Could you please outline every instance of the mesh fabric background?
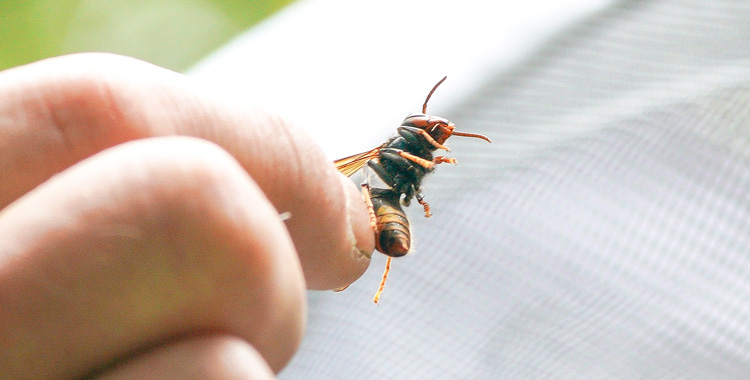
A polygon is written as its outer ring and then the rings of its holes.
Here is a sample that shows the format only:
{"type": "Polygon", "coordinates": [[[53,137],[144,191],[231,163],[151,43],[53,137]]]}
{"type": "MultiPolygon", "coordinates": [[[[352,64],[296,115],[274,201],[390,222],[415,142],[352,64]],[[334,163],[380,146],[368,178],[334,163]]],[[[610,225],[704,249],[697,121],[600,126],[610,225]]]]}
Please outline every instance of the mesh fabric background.
{"type": "Polygon", "coordinates": [[[748,118],[750,111],[750,4],[738,1],[623,1],[567,30],[513,70],[500,72],[475,94],[445,112],[432,111],[455,122],[460,130],[488,134],[494,144],[455,137],[448,141],[459,166],[442,165],[425,182],[424,191],[435,215],[427,221],[414,206],[410,211],[416,242],[415,254],[395,261],[380,307],[370,302],[386,259],[377,253],[367,274],[343,293],[310,292],[309,328],[299,353],[279,377],[283,379],[491,379],[742,378],[750,374],[750,157],[748,118]]]}

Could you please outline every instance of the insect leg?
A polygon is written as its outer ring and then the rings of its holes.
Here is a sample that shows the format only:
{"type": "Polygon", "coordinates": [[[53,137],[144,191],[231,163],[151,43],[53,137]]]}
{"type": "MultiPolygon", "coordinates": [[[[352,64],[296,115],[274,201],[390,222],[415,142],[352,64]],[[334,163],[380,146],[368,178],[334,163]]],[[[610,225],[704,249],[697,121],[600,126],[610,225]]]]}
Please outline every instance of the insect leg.
{"type": "Polygon", "coordinates": [[[422,137],[435,148],[450,151],[450,148],[443,145],[434,140],[432,136],[423,129],[414,127],[406,126],[401,126],[397,128],[399,134],[403,137],[408,141],[412,143],[419,144],[416,136],[418,135],[422,137]]]}
{"type": "Polygon", "coordinates": [[[395,154],[401,157],[411,161],[429,170],[433,168],[436,164],[447,163],[457,164],[457,159],[443,156],[439,156],[435,157],[432,161],[422,158],[400,149],[392,148],[382,148],[381,151],[381,155],[386,156],[391,154],[395,154]]]}
{"type": "Polygon", "coordinates": [[[387,259],[384,272],[382,276],[381,282],[378,289],[373,298],[373,302],[377,304],[378,303],[385,286],[386,281],[390,270],[392,256],[388,256],[387,259]]]}
{"type": "Polygon", "coordinates": [[[369,180],[369,168],[366,164],[363,171],[363,180],[361,184],[362,190],[362,196],[365,203],[367,207],[370,220],[371,228],[376,234],[377,230],[377,221],[370,191],[369,180]]]}
{"type": "Polygon", "coordinates": [[[457,159],[443,156],[438,156],[434,158],[433,161],[435,164],[444,163],[450,163],[456,165],[457,163],[457,159]]]}
{"type": "Polygon", "coordinates": [[[417,156],[407,152],[400,149],[392,148],[382,148],[381,151],[381,155],[385,156],[389,154],[394,154],[416,163],[421,166],[427,169],[432,169],[436,163],[417,156]]]}
{"type": "Polygon", "coordinates": [[[425,217],[428,218],[432,216],[430,207],[428,203],[424,200],[424,196],[420,193],[416,195],[416,198],[419,204],[423,206],[425,214],[425,217]]]}

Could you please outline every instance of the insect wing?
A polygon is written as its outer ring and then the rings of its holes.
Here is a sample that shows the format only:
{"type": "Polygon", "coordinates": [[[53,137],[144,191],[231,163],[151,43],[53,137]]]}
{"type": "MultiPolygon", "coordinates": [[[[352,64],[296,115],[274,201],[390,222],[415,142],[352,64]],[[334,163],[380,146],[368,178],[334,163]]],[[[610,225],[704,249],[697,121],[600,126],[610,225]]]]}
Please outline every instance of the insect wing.
{"type": "Polygon", "coordinates": [[[377,157],[380,147],[368,151],[357,154],[334,161],[334,164],[339,171],[343,174],[347,176],[351,176],[359,170],[370,160],[377,157]]]}

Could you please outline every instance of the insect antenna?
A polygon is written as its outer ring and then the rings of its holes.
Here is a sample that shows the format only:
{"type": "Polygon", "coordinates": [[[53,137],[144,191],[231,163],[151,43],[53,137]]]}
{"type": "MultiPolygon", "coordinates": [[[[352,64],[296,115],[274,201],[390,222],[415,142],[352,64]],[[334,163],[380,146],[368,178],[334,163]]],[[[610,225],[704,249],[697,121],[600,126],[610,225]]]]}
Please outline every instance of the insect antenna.
{"type": "Polygon", "coordinates": [[[451,135],[456,136],[469,137],[482,139],[486,141],[491,143],[491,142],[490,138],[480,134],[470,133],[458,132],[454,131],[451,135]]]}
{"type": "Polygon", "coordinates": [[[435,91],[447,78],[447,76],[444,76],[432,89],[427,96],[422,108],[422,113],[426,115],[426,112],[427,104],[432,95],[435,91]]]}

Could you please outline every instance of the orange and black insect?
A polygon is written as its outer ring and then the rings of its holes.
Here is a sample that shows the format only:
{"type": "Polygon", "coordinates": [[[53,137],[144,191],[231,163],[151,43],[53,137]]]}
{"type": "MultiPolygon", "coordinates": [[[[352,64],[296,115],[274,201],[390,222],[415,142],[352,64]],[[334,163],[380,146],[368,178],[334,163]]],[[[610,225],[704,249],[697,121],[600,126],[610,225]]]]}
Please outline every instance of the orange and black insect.
{"type": "Polygon", "coordinates": [[[456,136],[479,138],[490,142],[489,138],[480,134],[457,132],[453,123],[443,118],[426,114],[427,104],[432,95],[447,77],[443,77],[432,89],[427,96],[423,105],[421,114],[413,114],[406,117],[396,133],[380,146],[371,150],[337,160],[334,163],[339,171],[349,177],[364,167],[362,190],[364,200],[369,209],[372,227],[375,233],[376,249],[388,256],[382,280],[373,302],[377,303],[383,290],[390,268],[391,258],[406,255],[411,248],[411,234],[408,220],[401,206],[408,206],[414,197],[423,206],[426,218],[432,216],[430,209],[421,192],[421,181],[426,174],[432,172],[436,164],[445,163],[456,163],[456,159],[443,156],[433,156],[433,152],[439,149],[450,151],[444,144],[449,137],[456,136]],[[370,184],[369,170],[373,170],[382,183],[380,188],[370,184]]]}

